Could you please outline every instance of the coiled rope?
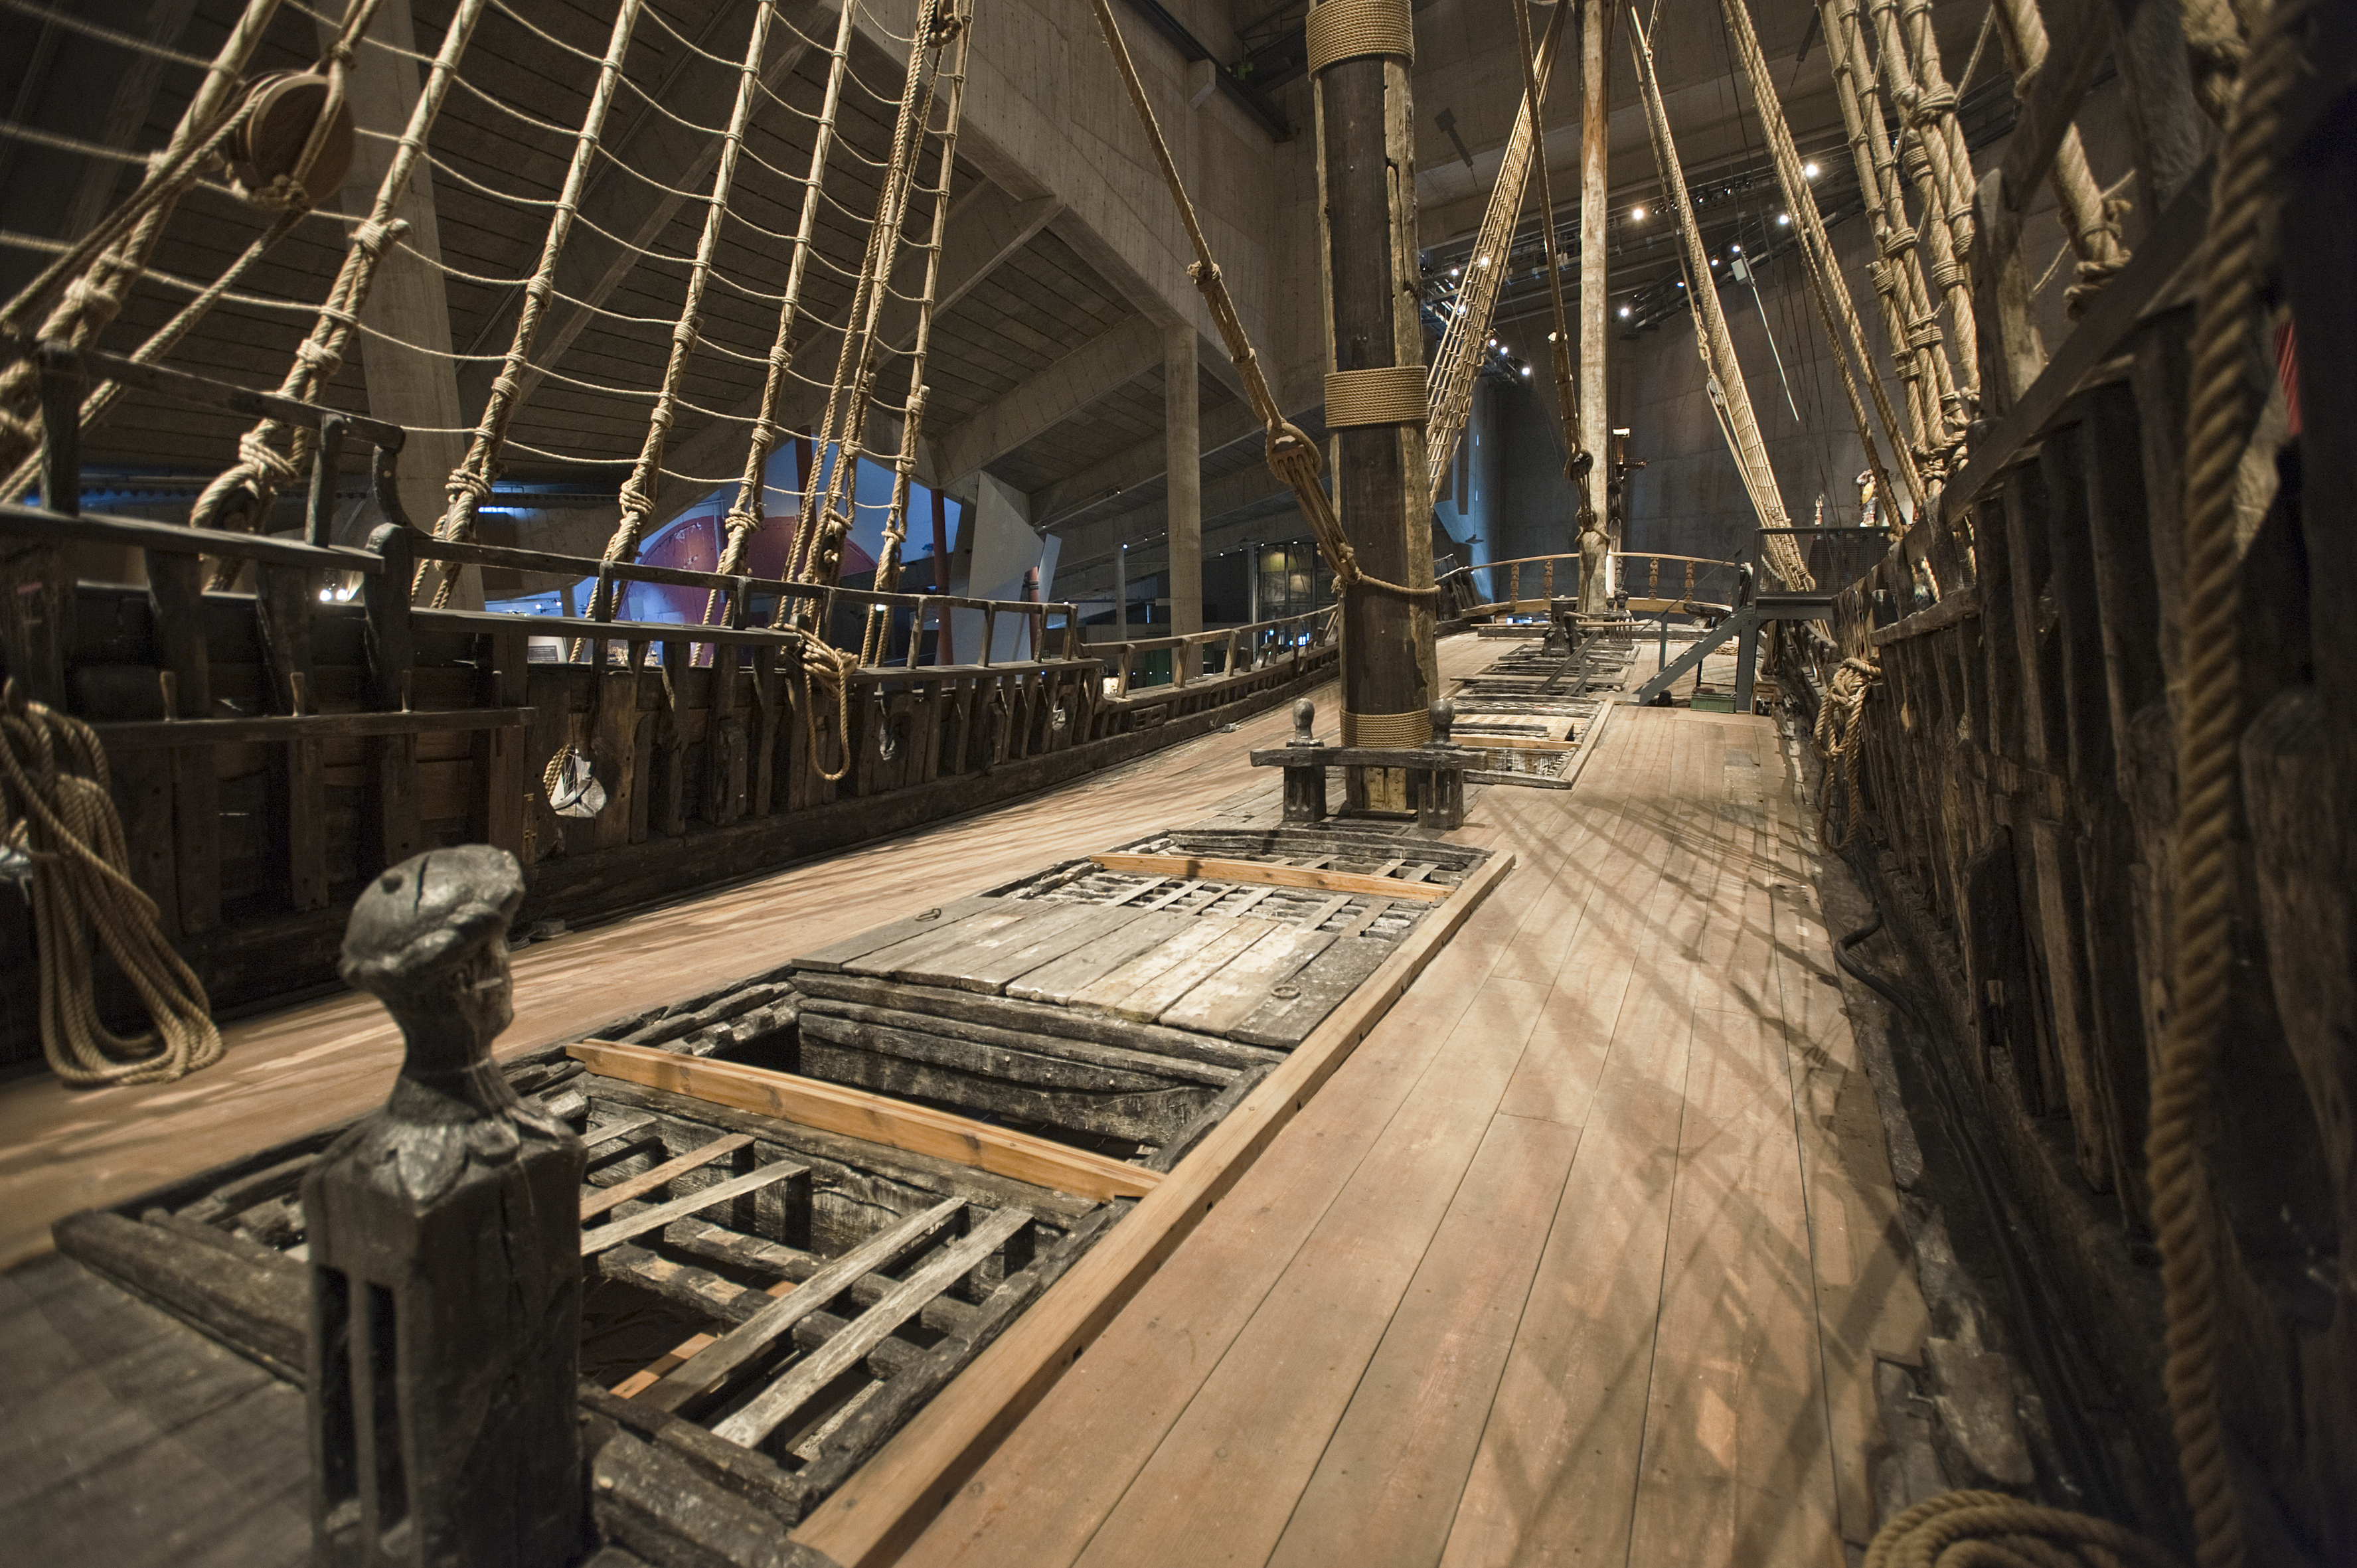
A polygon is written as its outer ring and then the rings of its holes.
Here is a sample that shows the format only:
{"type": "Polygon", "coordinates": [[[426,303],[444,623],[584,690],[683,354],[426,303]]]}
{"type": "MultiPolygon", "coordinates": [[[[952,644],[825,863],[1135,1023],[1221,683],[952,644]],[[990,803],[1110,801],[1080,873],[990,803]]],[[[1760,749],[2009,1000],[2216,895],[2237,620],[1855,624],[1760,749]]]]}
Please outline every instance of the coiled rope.
{"type": "Polygon", "coordinates": [[[169,1081],[219,1060],[224,1050],[202,984],[162,934],[156,904],[131,881],[125,835],[112,797],[103,746],[88,724],[38,702],[27,701],[13,679],[0,696],[0,839],[32,862],[32,901],[39,970],[39,1020],[45,1057],[61,1080],[77,1087],[169,1081]],[[148,1032],[125,1038],[109,1030],[97,1014],[92,953],[100,945],[131,983],[154,1026],[148,1032]]]}
{"type": "Polygon", "coordinates": [[[1909,1509],[1878,1531],[1864,1557],[1864,1568],[2180,1568],[2178,1560],[2142,1536],[2107,1520],[2031,1503],[1994,1491],[1957,1490],[1932,1498],[1909,1509]]]}

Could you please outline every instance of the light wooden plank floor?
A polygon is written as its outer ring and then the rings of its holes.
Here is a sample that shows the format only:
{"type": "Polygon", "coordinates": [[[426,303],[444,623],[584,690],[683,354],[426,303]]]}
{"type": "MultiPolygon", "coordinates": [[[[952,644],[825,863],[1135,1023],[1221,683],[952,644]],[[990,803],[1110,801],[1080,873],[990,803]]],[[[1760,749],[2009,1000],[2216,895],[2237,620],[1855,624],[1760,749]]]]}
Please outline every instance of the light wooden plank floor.
{"type": "Polygon", "coordinates": [[[1870,1532],[1871,1358],[1917,1355],[1923,1311],[1896,1225],[1889,1168],[1837,993],[1773,725],[1751,717],[1623,708],[1573,791],[1485,790],[1466,833],[1514,849],[1521,865],[1309,1105],[901,1559],[910,1568],[1186,1564],[1830,1564],[1870,1532]]]}
{"type": "MultiPolygon", "coordinates": [[[[983,890],[1051,863],[1210,815],[1228,801],[1276,789],[1271,771],[1248,767],[1248,750],[1278,743],[1291,729],[1289,703],[1241,724],[1060,789],[689,900],[525,948],[514,955],[516,1020],[499,1043],[503,1056],[576,1037],[623,1014],[698,993],[780,962],[832,937],[917,912],[953,895],[983,890]]],[[[372,999],[345,993],[232,1023],[224,1029],[229,1055],[217,1066],[173,1084],[70,1091],[41,1071],[0,1083],[0,1269],[48,1249],[49,1224],[70,1211],[120,1201],[253,1150],[352,1117],[382,1101],[401,1053],[398,1036],[372,999]]],[[[1486,666],[1500,650],[1468,635],[1440,644],[1441,671],[1455,678],[1486,666]]],[[[1330,683],[1312,693],[1326,734],[1335,723],[1338,689],[1330,683]]]]}

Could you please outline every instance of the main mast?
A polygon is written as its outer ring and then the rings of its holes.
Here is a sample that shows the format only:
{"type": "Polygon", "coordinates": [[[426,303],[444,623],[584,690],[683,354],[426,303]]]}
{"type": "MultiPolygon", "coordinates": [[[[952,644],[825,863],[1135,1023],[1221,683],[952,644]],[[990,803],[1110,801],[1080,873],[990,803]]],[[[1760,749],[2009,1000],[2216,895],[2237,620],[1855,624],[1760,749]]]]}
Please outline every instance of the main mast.
{"type": "MultiPolygon", "coordinates": [[[[1429,703],[1437,690],[1426,435],[1426,379],[1415,284],[1416,220],[1410,70],[1414,38],[1408,0],[1325,0],[1309,13],[1306,39],[1315,93],[1329,362],[1326,386],[1326,423],[1331,432],[1336,511],[1365,577],[1346,586],[1342,597],[1342,744],[1415,746],[1430,738],[1429,703]]],[[[1353,769],[1351,804],[1396,809],[1408,803],[1396,771],[1361,779],[1353,769]]]]}

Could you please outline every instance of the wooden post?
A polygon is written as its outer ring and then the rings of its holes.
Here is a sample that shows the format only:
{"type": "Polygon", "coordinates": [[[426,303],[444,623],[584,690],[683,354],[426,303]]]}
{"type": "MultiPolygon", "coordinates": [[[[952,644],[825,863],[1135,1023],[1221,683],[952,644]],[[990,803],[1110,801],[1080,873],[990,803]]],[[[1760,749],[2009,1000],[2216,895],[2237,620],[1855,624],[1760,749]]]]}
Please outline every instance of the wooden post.
{"type": "Polygon", "coordinates": [[[1202,630],[1201,499],[1197,337],[1192,322],[1180,320],[1165,328],[1165,357],[1167,509],[1172,632],[1182,636],[1202,630]]]}
{"type": "MultiPolygon", "coordinates": [[[[1587,0],[1581,12],[1582,117],[1578,308],[1579,444],[1600,465],[1605,459],[1609,434],[1607,403],[1607,327],[1609,283],[1609,49],[1614,6],[1598,0],[1587,0]]],[[[1618,552],[1623,544],[1618,508],[1607,508],[1609,551],[1618,552]]],[[[1586,495],[1587,505],[1598,504],[1592,489],[1586,495]]],[[[1600,478],[1591,471],[1589,486],[1600,478]]]]}
{"type": "MultiPolygon", "coordinates": [[[[1406,0],[1387,0],[1382,5],[1318,6],[1308,23],[1309,62],[1315,84],[1330,356],[1326,422],[1335,433],[1331,464],[1338,516],[1365,576],[1419,589],[1432,585],[1423,394],[1423,328],[1417,314],[1412,89],[1413,31],[1406,0]]],[[[1344,745],[1415,746],[1429,735],[1428,703],[1437,688],[1432,600],[1361,583],[1344,592],[1340,737],[1344,745]]],[[[1406,780],[1396,769],[1350,772],[1347,800],[1352,808],[1406,809],[1406,780]]]]}

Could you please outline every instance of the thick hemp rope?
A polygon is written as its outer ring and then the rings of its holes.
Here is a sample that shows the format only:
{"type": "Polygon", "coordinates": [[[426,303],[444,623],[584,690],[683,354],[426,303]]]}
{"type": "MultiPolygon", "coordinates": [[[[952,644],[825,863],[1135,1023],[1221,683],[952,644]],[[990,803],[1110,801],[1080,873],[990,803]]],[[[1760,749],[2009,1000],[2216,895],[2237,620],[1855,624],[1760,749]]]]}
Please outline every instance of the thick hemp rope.
{"type": "MultiPolygon", "coordinates": [[[[2218,1396],[2215,1213],[2200,1155],[2201,1126],[2233,991],[2234,893],[2231,855],[2242,727],[2239,564],[2234,495],[2237,474],[2258,422],[2261,400],[2246,371],[2253,343],[2268,318],[2265,285],[2281,201],[2278,156],[2284,108],[2298,80],[2310,0],[2278,0],[2266,10],[2237,78],[2219,88],[2227,106],[2197,300],[2186,444],[2190,456],[2184,491],[2184,694],[2177,723],[2178,812],[2171,844],[2176,883],[2174,974],[2168,1019],[2153,1079],[2147,1157],[2165,1297],[2167,1359],[2162,1375],[2193,1529],[2197,1568],[2238,1568],[2245,1556],[2239,1511],[2228,1470],[2218,1396]]],[[[2174,1560],[2149,1542],[2110,1523],[1988,1493],[1958,1492],[1928,1500],[1890,1521],[1867,1552],[1866,1568],[2048,1568],[2053,1563],[2161,1568],[2174,1560]]]]}
{"type": "Polygon", "coordinates": [[[1255,413],[1265,425],[1265,457],[1272,473],[1289,487],[1334,576],[1337,595],[1362,586],[1404,596],[1436,597],[1437,586],[1417,587],[1381,580],[1362,571],[1319,478],[1324,461],[1308,434],[1284,418],[1229,293],[1107,1],[1091,0],[1105,41],[1198,259],[1189,270],[1219,330],[1255,413]]]}
{"type": "MultiPolygon", "coordinates": [[[[278,0],[249,0],[179,119],[167,145],[151,161],[149,173],[134,193],[49,264],[0,310],[0,329],[77,347],[86,346],[113,320],[161,236],[175,204],[210,166],[219,148],[241,129],[255,106],[253,96],[238,91],[246,66],[265,34],[278,0]],[[36,332],[25,334],[30,317],[63,291],[36,332]]],[[[37,369],[27,360],[0,370],[0,466],[16,464],[41,443],[37,369]]]]}
{"type": "Polygon", "coordinates": [[[13,679],[0,696],[0,840],[32,862],[31,893],[39,969],[39,1020],[45,1057],[60,1079],[76,1087],[170,1081],[220,1059],[223,1047],[201,983],[161,933],[156,904],[131,881],[125,836],[110,792],[110,776],[102,745],[88,724],[40,703],[26,701],[13,679]],[[100,945],[131,983],[154,1026],[148,1033],[127,1037],[113,1035],[98,1016],[92,954],[100,945]]]}
{"type": "Polygon", "coordinates": [[[1863,794],[1860,777],[1864,732],[1863,711],[1867,697],[1880,672],[1878,661],[1859,656],[1845,659],[1827,685],[1818,709],[1813,739],[1830,768],[1838,766],[1846,786],[1846,812],[1839,836],[1828,838],[1826,816],[1830,804],[1829,792],[1821,793],[1819,803],[1819,837],[1838,851],[1852,841],[1863,818],[1863,794]]]}
{"type": "Polygon", "coordinates": [[[2184,688],[2177,736],[2178,813],[2171,847],[2175,875],[2175,971],[2169,1016],[2153,1079],[2147,1155],[2168,1326],[2164,1377],[2201,1568],[2230,1568],[2243,1558],[2240,1522],[2226,1468],[2217,1390],[2213,1210],[2199,1153],[2202,1108],[2212,1093],[2212,1069],[2224,1034],[2233,973],[2234,885],[2229,842],[2234,830],[2242,714],[2239,554],[2234,524],[2235,478],[2259,414],[2259,400],[2244,368],[2266,317],[2265,273],[2272,260],[2272,226],[2281,204],[2277,147],[2283,107],[2298,80],[2309,0],[2279,0],[2267,9],[2233,97],[2218,156],[2211,224],[2202,257],[2189,396],[2184,513],[2184,688]]]}
{"type": "MultiPolygon", "coordinates": [[[[279,396],[312,403],[339,371],[385,250],[406,232],[407,224],[395,214],[486,1],[461,0],[372,201],[369,217],[354,229],[344,260],[312,327],[279,389],[279,396]]],[[[246,432],[239,440],[240,462],[208,485],[191,510],[192,524],[221,528],[240,520],[251,526],[266,516],[279,490],[300,481],[316,447],[317,433],[265,418],[246,432]]],[[[348,59],[359,33],[340,39],[337,50],[348,59]]],[[[339,64],[331,80],[339,81],[345,66],[339,64]]],[[[235,572],[235,563],[224,563],[221,571],[235,572]]]]}

